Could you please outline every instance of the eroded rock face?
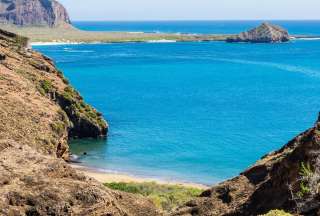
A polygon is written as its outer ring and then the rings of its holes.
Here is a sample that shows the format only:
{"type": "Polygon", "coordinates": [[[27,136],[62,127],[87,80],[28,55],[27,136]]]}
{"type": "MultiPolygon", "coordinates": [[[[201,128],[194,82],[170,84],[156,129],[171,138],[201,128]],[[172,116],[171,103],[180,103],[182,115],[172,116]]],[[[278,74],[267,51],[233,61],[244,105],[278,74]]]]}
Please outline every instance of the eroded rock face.
{"type": "Polygon", "coordinates": [[[11,24],[22,26],[45,26],[54,27],[62,25],[66,25],[70,24],[69,16],[66,10],[60,3],[55,0],[0,0],[0,23],[11,24]]]}
{"type": "Polygon", "coordinates": [[[94,180],[76,171],[67,164],[63,160],[41,154],[34,149],[25,144],[22,145],[10,140],[0,140],[0,215],[36,215],[40,216],[55,215],[81,215],[85,216],[94,215],[123,216],[156,216],[160,214],[151,202],[144,198],[121,192],[116,192],[106,188],[94,180]]]}
{"type": "Polygon", "coordinates": [[[286,42],[290,40],[290,35],[289,37],[288,31],[278,26],[267,23],[264,23],[258,27],[253,29],[246,32],[243,32],[238,35],[227,38],[227,42],[243,42],[262,43],[267,43],[282,42],[286,42]]]}
{"type": "Polygon", "coordinates": [[[201,197],[188,203],[172,214],[176,216],[178,215],[225,216],[247,216],[264,214],[273,209],[282,209],[292,213],[297,213],[303,215],[320,215],[320,198],[319,194],[320,182],[320,122],[318,120],[315,126],[296,137],[279,150],[265,156],[253,166],[235,178],[224,182],[204,192],[201,197]]]}
{"type": "Polygon", "coordinates": [[[107,134],[108,126],[102,115],[89,105],[84,102],[80,94],[68,84],[62,73],[58,71],[51,59],[35,51],[28,49],[28,39],[11,33],[0,30],[0,51],[1,55],[0,66],[0,139],[10,139],[20,143],[25,143],[45,153],[68,159],[68,138],[81,137],[89,137],[98,138],[107,134]]]}

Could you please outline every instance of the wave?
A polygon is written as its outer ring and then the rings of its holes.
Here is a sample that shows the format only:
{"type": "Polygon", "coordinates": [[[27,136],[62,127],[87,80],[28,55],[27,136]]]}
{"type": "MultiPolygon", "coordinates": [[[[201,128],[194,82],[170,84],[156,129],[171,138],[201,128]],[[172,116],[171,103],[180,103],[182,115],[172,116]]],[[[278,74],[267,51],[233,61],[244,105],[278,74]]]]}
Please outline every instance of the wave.
{"type": "Polygon", "coordinates": [[[300,66],[291,65],[279,63],[269,62],[259,61],[255,61],[239,59],[215,58],[217,57],[200,57],[194,58],[196,57],[182,56],[177,56],[178,58],[187,60],[188,59],[208,60],[215,61],[227,62],[231,63],[249,65],[247,64],[254,65],[276,68],[280,70],[289,71],[289,72],[302,73],[309,76],[316,77],[320,78],[320,71],[300,66]]]}
{"type": "Polygon", "coordinates": [[[136,54],[124,53],[113,53],[115,54],[110,54],[109,57],[132,57],[136,56],[136,54]]]}
{"type": "Polygon", "coordinates": [[[136,32],[128,32],[126,33],[133,34],[144,34],[146,32],[138,31],[136,32]]]}
{"type": "Polygon", "coordinates": [[[296,38],[296,40],[309,40],[307,41],[312,40],[320,40],[320,37],[313,37],[315,38],[309,37],[311,38],[305,37],[307,38],[296,38]]]}
{"type": "Polygon", "coordinates": [[[236,59],[229,59],[219,58],[215,58],[215,60],[219,61],[223,61],[232,63],[245,64],[257,65],[269,67],[278,68],[278,69],[287,71],[291,72],[302,73],[311,76],[316,77],[320,77],[320,72],[316,70],[299,66],[289,65],[285,64],[268,62],[255,61],[236,59]]]}
{"type": "Polygon", "coordinates": [[[148,43],[174,43],[178,41],[174,40],[170,40],[163,39],[159,40],[150,40],[146,42],[148,43]]]}
{"type": "Polygon", "coordinates": [[[68,49],[70,50],[64,50],[65,52],[74,53],[93,53],[96,51],[88,50],[74,50],[68,49]]]}
{"type": "Polygon", "coordinates": [[[83,44],[80,42],[33,42],[32,41],[31,46],[50,46],[65,45],[74,45],[83,44]]]}

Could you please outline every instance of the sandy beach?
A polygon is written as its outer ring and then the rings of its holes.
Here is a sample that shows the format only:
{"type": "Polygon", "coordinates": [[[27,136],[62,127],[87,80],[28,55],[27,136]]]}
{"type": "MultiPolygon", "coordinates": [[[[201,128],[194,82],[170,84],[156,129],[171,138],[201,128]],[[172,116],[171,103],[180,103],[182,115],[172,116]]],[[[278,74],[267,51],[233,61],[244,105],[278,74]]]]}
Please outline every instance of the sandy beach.
{"type": "Polygon", "coordinates": [[[208,187],[210,186],[194,183],[182,182],[168,181],[150,178],[144,178],[126,174],[118,173],[105,172],[94,169],[76,164],[70,164],[72,167],[83,173],[88,176],[93,178],[102,183],[121,182],[129,183],[132,182],[140,183],[147,182],[156,182],[157,184],[172,185],[180,185],[180,186],[196,188],[205,190],[210,188],[208,187]]]}

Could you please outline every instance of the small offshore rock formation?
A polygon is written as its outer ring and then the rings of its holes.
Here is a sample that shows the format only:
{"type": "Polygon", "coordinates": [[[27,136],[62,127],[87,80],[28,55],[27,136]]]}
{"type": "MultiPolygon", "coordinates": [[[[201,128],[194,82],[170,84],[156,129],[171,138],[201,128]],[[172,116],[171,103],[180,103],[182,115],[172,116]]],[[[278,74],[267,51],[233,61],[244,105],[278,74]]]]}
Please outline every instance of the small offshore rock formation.
{"type": "Polygon", "coordinates": [[[55,27],[65,25],[69,25],[71,22],[68,14],[65,8],[60,3],[55,0],[0,0],[0,23],[5,24],[12,24],[20,26],[44,26],[55,27]]]}
{"type": "Polygon", "coordinates": [[[200,197],[187,203],[172,214],[172,216],[182,216],[193,215],[210,216],[214,215],[219,216],[248,216],[264,214],[273,209],[281,209],[296,215],[320,215],[320,117],[314,127],[300,134],[279,150],[266,155],[253,166],[236,177],[232,179],[221,183],[204,192],[200,197]]]}
{"type": "Polygon", "coordinates": [[[278,26],[267,23],[264,23],[260,25],[260,26],[246,32],[243,32],[238,35],[234,36],[228,37],[226,41],[229,42],[242,42],[261,43],[269,43],[282,42],[286,42],[290,40],[290,37],[288,31],[278,26]]]}
{"type": "Polygon", "coordinates": [[[28,48],[28,39],[6,31],[0,30],[0,92],[0,139],[8,139],[13,140],[19,143],[25,143],[36,148],[42,152],[54,155],[67,159],[69,155],[67,142],[69,138],[80,138],[91,137],[96,138],[107,135],[108,126],[101,114],[92,107],[85,103],[79,93],[69,85],[68,81],[56,67],[51,59],[43,55],[28,48]]]}

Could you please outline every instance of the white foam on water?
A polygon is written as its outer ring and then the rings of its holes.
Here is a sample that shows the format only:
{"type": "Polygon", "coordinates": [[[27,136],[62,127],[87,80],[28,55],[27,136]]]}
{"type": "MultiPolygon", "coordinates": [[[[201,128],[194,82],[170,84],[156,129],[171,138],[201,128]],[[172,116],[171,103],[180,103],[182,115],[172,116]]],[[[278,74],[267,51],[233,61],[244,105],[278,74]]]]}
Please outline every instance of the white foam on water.
{"type": "Polygon", "coordinates": [[[320,77],[320,73],[319,71],[304,67],[291,65],[283,64],[279,63],[267,62],[254,61],[237,59],[232,59],[216,58],[215,60],[219,61],[223,61],[232,63],[247,64],[264,66],[269,67],[277,68],[281,70],[289,71],[290,72],[303,73],[303,74],[315,77],[320,77]]]}
{"type": "Polygon", "coordinates": [[[31,46],[51,46],[66,45],[74,45],[83,44],[79,42],[33,42],[32,41],[31,46]]]}
{"type": "Polygon", "coordinates": [[[150,40],[146,42],[148,43],[174,43],[178,41],[174,40],[170,40],[163,39],[159,40],[150,40]]]}
{"type": "Polygon", "coordinates": [[[312,38],[296,38],[296,40],[310,40],[308,41],[313,40],[320,40],[320,37],[316,37],[312,38]]]}

